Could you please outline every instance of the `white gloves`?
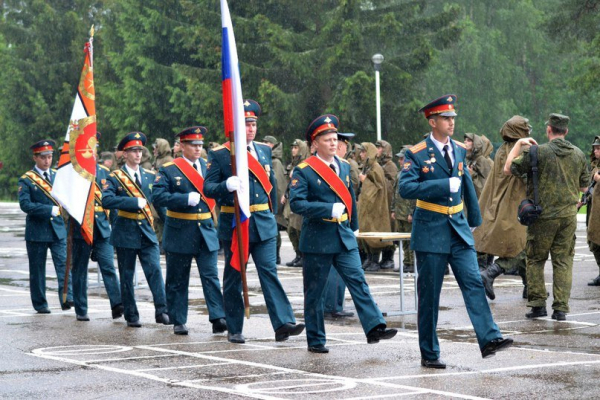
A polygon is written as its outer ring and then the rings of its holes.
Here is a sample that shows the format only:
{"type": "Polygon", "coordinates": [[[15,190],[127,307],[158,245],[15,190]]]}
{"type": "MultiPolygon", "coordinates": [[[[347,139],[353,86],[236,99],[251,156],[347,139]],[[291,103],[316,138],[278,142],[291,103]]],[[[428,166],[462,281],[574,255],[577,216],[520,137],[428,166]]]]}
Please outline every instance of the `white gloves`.
{"type": "Polygon", "coordinates": [[[199,204],[200,200],[200,194],[197,192],[190,192],[188,196],[188,205],[193,207],[199,204]]]}
{"type": "Polygon", "coordinates": [[[345,205],[342,203],[334,203],[332,207],[332,212],[331,214],[332,218],[340,218],[344,212],[345,208],[345,205]]]}
{"type": "Polygon", "coordinates": [[[241,187],[241,181],[239,177],[237,176],[230,176],[226,181],[226,186],[229,192],[233,192],[237,190],[241,187]]]}
{"type": "Polygon", "coordinates": [[[456,193],[459,191],[461,183],[461,179],[457,177],[451,177],[450,179],[449,177],[450,192],[452,193],[456,193]]]}
{"type": "Polygon", "coordinates": [[[139,209],[143,209],[147,204],[147,200],[144,198],[137,198],[138,203],[138,207],[139,209]]]}
{"type": "Polygon", "coordinates": [[[357,238],[359,234],[359,230],[358,230],[354,231],[355,238],[356,236],[357,238]]]}
{"type": "Polygon", "coordinates": [[[52,206],[51,216],[54,217],[58,216],[60,214],[60,210],[58,206],[52,206]]]}

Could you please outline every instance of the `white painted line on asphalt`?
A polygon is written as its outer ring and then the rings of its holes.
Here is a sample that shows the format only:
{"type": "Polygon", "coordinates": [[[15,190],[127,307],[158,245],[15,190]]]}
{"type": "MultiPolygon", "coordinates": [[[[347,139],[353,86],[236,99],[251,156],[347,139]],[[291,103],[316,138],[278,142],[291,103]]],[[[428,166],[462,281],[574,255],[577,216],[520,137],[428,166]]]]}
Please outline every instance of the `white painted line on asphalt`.
{"type": "MultiPolygon", "coordinates": [[[[277,370],[283,372],[293,373],[311,376],[339,381],[356,383],[357,382],[368,384],[374,384],[386,387],[415,391],[423,390],[423,393],[432,394],[437,394],[445,396],[467,399],[482,399],[478,397],[450,392],[434,390],[409,386],[393,384],[386,382],[376,382],[372,380],[357,379],[314,373],[282,367],[242,360],[232,360],[181,351],[156,348],[152,346],[137,346],[137,348],[162,352],[169,352],[185,356],[204,358],[216,361],[232,361],[232,364],[236,364],[260,368],[277,370]]],[[[242,395],[256,396],[257,393],[250,391],[237,392],[242,395]]],[[[213,390],[219,390],[222,388],[216,388],[213,390]]],[[[258,395],[262,395],[260,392],[258,395]]],[[[242,388],[243,386],[237,387],[242,388]]]]}
{"type": "Polygon", "coordinates": [[[130,357],[101,359],[91,360],[87,360],[86,363],[91,364],[95,363],[112,362],[129,361],[134,360],[153,359],[160,358],[175,357],[179,357],[176,355],[167,354],[163,355],[143,356],[130,357]]]}
{"type": "Polygon", "coordinates": [[[346,398],[343,400],[360,400],[377,399],[381,398],[398,397],[410,396],[415,395],[428,393],[427,391],[423,390],[419,391],[410,392],[402,393],[398,393],[383,395],[375,395],[364,397],[358,397],[346,398]]]}
{"type": "Polygon", "coordinates": [[[133,370],[138,372],[159,371],[173,370],[186,369],[193,369],[197,368],[210,367],[223,365],[227,365],[232,364],[229,362],[222,362],[222,363],[200,364],[185,366],[180,366],[156,368],[141,369],[133,370]]]}
{"type": "Polygon", "coordinates": [[[584,361],[562,362],[541,364],[521,365],[510,367],[487,369],[476,371],[447,372],[441,373],[436,373],[413,375],[408,375],[389,377],[376,377],[371,379],[375,381],[396,380],[400,380],[420,378],[441,378],[455,376],[480,375],[507,372],[512,372],[528,370],[574,366],[587,366],[598,365],[600,364],[600,360],[595,361],[584,361]]]}
{"type": "MultiPolygon", "coordinates": [[[[259,378],[265,376],[283,375],[290,374],[287,372],[272,372],[271,373],[259,374],[241,375],[237,375],[236,374],[235,379],[247,378],[259,378]]],[[[233,378],[231,377],[224,377],[220,378],[198,379],[192,380],[188,380],[188,382],[209,382],[226,380],[230,380],[233,378]]]]}
{"type": "MultiPolygon", "coordinates": [[[[181,386],[185,387],[215,391],[236,395],[243,395],[238,391],[231,389],[219,387],[205,386],[195,384],[188,382],[184,382],[160,377],[147,373],[128,370],[101,365],[89,365],[85,362],[54,356],[40,354],[36,354],[36,349],[31,354],[31,355],[52,360],[73,364],[86,367],[90,367],[100,369],[105,371],[114,372],[120,375],[125,374],[176,386],[181,386]]],[[[269,400],[280,400],[271,396],[244,394],[244,396],[258,399],[269,400]]]]}
{"type": "MultiPolygon", "coordinates": [[[[29,271],[27,270],[6,269],[0,269],[0,272],[7,272],[24,275],[29,275],[29,271]]],[[[56,275],[53,276],[56,277],[56,275]]]]}

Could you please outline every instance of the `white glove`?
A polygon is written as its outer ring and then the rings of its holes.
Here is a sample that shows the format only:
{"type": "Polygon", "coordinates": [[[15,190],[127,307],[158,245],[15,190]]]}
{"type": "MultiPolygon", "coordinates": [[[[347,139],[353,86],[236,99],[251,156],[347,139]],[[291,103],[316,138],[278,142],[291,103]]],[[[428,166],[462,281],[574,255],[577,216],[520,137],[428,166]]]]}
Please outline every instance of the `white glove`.
{"type": "Polygon", "coordinates": [[[139,209],[143,209],[147,204],[147,200],[144,198],[137,198],[138,203],[138,207],[139,209]]]}
{"type": "Polygon", "coordinates": [[[345,208],[345,205],[342,203],[334,203],[332,207],[332,212],[331,214],[332,218],[340,218],[344,212],[345,208]]]}
{"type": "Polygon", "coordinates": [[[457,177],[451,177],[450,179],[449,177],[450,192],[452,193],[456,193],[459,191],[461,183],[461,179],[457,177]]]}
{"type": "Polygon", "coordinates": [[[58,216],[60,214],[60,210],[58,206],[52,206],[51,216],[54,217],[58,216]]]}
{"type": "Polygon", "coordinates": [[[357,238],[359,234],[359,230],[358,230],[354,231],[355,238],[356,236],[357,238]]]}
{"type": "Polygon", "coordinates": [[[229,192],[233,192],[240,189],[241,185],[241,181],[239,177],[237,176],[232,176],[227,179],[226,184],[227,188],[229,192]]]}
{"type": "Polygon", "coordinates": [[[193,207],[197,205],[200,201],[200,194],[197,192],[190,192],[188,196],[188,205],[193,207]]]}

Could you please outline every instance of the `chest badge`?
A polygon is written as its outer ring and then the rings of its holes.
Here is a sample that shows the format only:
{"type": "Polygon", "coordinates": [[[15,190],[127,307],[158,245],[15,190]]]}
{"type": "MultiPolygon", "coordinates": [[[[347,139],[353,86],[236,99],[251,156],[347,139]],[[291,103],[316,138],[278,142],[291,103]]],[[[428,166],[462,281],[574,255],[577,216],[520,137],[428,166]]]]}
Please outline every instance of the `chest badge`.
{"type": "Polygon", "coordinates": [[[178,177],[175,177],[177,187],[178,186],[182,185],[181,184],[181,181],[182,177],[176,176],[178,177]]]}
{"type": "Polygon", "coordinates": [[[428,173],[430,170],[431,169],[427,166],[424,166],[422,169],[423,173],[428,173]]]}
{"type": "Polygon", "coordinates": [[[318,185],[321,185],[321,181],[322,180],[318,179],[317,180],[318,185]]]}

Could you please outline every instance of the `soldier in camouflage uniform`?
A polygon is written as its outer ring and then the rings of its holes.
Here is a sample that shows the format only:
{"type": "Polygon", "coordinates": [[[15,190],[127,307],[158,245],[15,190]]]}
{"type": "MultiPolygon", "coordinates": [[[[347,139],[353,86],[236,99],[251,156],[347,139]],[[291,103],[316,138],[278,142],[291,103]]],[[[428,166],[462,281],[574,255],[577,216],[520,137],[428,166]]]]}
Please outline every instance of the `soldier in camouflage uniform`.
{"type": "MultiPolygon", "coordinates": [[[[403,199],[398,192],[398,184],[400,173],[398,173],[393,188],[393,198],[391,208],[391,215],[396,223],[396,231],[402,233],[411,233],[412,229],[412,218],[416,205],[416,199],[403,199]]],[[[403,258],[403,271],[405,272],[414,273],[414,257],[413,253],[410,249],[410,241],[404,240],[402,243],[404,257],[403,258]]],[[[396,154],[399,167],[402,169],[405,159],[405,153],[412,145],[405,145],[400,152],[396,154]]],[[[399,265],[394,267],[394,271],[399,271],[400,267],[399,265]]]]}
{"type": "MultiPolygon", "coordinates": [[[[287,230],[289,238],[295,252],[295,258],[284,265],[289,267],[302,267],[302,254],[299,248],[300,235],[302,227],[303,219],[301,215],[292,212],[288,201],[290,189],[288,185],[284,198],[280,200],[284,205],[284,217],[288,219],[287,230]]],[[[292,159],[286,168],[286,172],[290,178],[294,168],[303,161],[310,156],[309,148],[306,142],[300,139],[295,139],[291,146],[292,159]]]]}
{"type": "MultiPolygon", "coordinates": [[[[388,196],[388,205],[391,205],[393,198],[393,187],[397,180],[399,170],[398,169],[392,159],[392,148],[390,143],[384,140],[378,140],[375,145],[378,151],[377,160],[383,169],[386,180],[386,185],[388,196]]],[[[395,244],[382,249],[382,259],[380,265],[381,269],[390,269],[395,268],[394,262],[395,244]]],[[[392,231],[396,231],[396,220],[392,217],[390,217],[390,224],[392,231]]]]}
{"type": "MultiPolygon", "coordinates": [[[[588,200],[587,209],[587,217],[586,221],[588,224],[587,231],[589,248],[594,255],[596,261],[600,269],[600,200],[597,200],[595,206],[592,198],[600,196],[598,193],[600,193],[600,185],[596,185],[593,190],[593,196],[588,200]]],[[[596,177],[600,171],[600,136],[596,136],[592,145],[593,147],[591,157],[592,179],[596,181],[596,177]]],[[[589,283],[588,286],[600,286],[600,274],[589,283]]]]}
{"type": "MultiPolygon", "coordinates": [[[[538,220],[528,227],[526,249],[527,261],[528,307],[533,307],[526,315],[527,319],[547,316],[546,305],[547,294],[544,279],[544,267],[550,252],[553,266],[553,311],[552,318],[559,321],[565,320],[570,308],[568,304],[572,283],[572,274],[575,240],[577,205],[580,191],[585,190],[590,179],[585,156],[581,150],[565,140],[568,129],[569,117],[559,114],[551,114],[546,124],[546,132],[549,142],[538,147],[539,203],[543,210],[538,220]]],[[[531,170],[530,155],[529,149],[523,150],[523,154],[517,157],[524,145],[538,145],[531,137],[518,140],[510,153],[505,164],[504,173],[519,176],[526,174],[531,170]]],[[[532,180],[528,180],[528,195],[534,190],[532,180]]]]}

